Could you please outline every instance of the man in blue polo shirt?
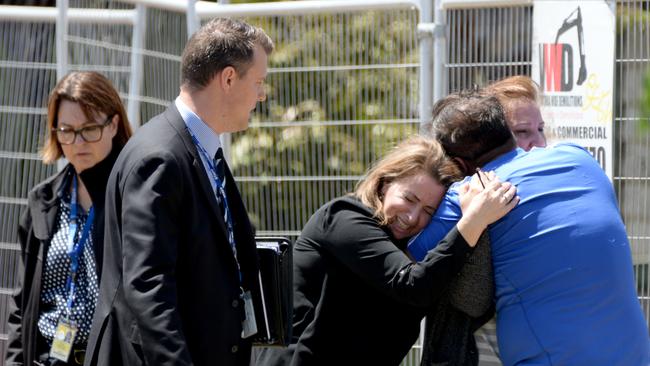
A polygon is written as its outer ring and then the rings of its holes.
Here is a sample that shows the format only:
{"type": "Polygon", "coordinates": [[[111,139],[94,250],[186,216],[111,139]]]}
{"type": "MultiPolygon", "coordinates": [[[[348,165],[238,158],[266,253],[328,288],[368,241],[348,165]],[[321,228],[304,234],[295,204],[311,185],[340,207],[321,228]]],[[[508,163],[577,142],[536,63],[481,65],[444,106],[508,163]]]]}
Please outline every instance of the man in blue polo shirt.
{"type": "MultiPolygon", "coordinates": [[[[502,360],[505,365],[633,365],[650,365],[650,342],[647,325],[636,295],[629,243],[610,181],[588,152],[575,144],[563,144],[527,152],[518,148],[504,118],[502,108],[494,97],[472,93],[451,95],[435,104],[432,133],[469,176],[479,167],[486,171],[495,171],[498,177],[515,185],[521,202],[510,213],[489,227],[496,285],[497,331],[502,360]]],[[[453,226],[461,217],[458,193],[459,184],[450,189],[431,222],[408,247],[415,259],[420,260],[453,226]]]]}

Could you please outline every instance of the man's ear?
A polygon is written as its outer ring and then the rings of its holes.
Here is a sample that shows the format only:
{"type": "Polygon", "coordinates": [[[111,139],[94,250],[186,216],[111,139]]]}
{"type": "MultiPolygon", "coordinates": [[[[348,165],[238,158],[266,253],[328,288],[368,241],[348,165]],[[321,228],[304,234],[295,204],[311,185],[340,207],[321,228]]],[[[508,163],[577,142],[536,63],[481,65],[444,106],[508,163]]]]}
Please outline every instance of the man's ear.
{"type": "Polygon", "coordinates": [[[462,173],[466,176],[470,176],[474,174],[475,168],[474,164],[471,163],[463,158],[459,157],[454,157],[453,159],[454,161],[460,169],[462,173]]]}
{"type": "Polygon", "coordinates": [[[227,66],[222,70],[218,76],[220,79],[220,83],[225,90],[226,88],[226,90],[231,88],[237,76],[237,72],[235,68],[231,66],[227,66]]]}

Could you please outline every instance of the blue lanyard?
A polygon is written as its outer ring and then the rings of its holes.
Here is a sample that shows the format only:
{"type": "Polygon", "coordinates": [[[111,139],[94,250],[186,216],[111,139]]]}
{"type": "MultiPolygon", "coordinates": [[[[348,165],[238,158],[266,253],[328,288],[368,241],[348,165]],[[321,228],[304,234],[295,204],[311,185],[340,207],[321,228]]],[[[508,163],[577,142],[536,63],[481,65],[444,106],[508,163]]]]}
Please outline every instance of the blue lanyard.
{"type": "Polygon", "coordinates": [[[219,190],[219,195],[217,195],[217,199],[221,201],[226,212],[225,217],[226,225],[228,233],[228,240],[232,250],[237,267],[240,284],[242,283],[242,277],[240,265],[237,258],[237,251],[234,237],[234,233],[231,215],[228,204],[225,189],[225,182],[222,182],[218,175],[216,168],[213,163],[213,159],[209,157],[209,155],[207,151],[200,143],[189,126],[188,125],[188,130],[193,141],[199,152],[207,163],[208,167],[217,190],[219,190]]]}
{"type": "Polygon", "coordinates": [[[79,267],[79,260],[86,242],[90,234],[92,223],[94,219],[94,207],[91,207],[79,240],[76,240],[78,229],[78,215],[77,196],[78,192],[76,175],[74,175],[72,180],[73,188],[71,196],[71,207],[68,242],[68,252],[71,262],[70,270],[67,279],[66,287],[69,292],[67,303],[68,317],[70,317],[72,308],[75,291],[75,282],[79,267]]]}

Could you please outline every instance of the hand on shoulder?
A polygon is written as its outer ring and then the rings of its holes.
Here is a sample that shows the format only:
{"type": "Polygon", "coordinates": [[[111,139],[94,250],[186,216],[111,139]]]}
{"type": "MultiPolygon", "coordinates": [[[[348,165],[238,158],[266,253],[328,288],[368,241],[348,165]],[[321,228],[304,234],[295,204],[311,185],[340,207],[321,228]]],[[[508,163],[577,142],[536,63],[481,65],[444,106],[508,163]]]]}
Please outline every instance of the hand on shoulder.
{"type": "Polygon", "coordinates": [[[486,173],[482,172],[477,172],[468,183],[463,184],[459,189],[459,196],[460,204],[463,215],[458,224],[458,229],[470,246],[474,246],[478,240],[482,232],[486,229],[488,225],[500,219],[513,209],[519,203],[519,198],[516,194],[516,187],[508,182],[501,182],[493,172],[486,173]]]}

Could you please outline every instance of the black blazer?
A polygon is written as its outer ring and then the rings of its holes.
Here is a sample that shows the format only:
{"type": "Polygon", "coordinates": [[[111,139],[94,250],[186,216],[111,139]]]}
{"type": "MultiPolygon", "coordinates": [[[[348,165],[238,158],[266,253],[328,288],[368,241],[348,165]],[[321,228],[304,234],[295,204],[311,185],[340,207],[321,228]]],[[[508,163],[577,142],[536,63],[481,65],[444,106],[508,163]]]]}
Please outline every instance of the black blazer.
{"type": "MultiPolygon", "coordinates": [[[[104,262],[99,300],[87,349],[86,365],[248,365],[251,346],[250,341],[241,339],[243,311],[237,267],[227,236],[223,217],[194,144],[177,109],[173,105],[140,128],[124,148],[117,161],[109,179],[106,198],[106,222],[104,262]]],[[[231,172],[226,168],[227,193],[233,220],[238,255],[245,289],[257,290],[258,268],[253,231],[231,172]]]]}
{"type": "MultiPolygon", "coordinates": [[[[9,303],[9,316],[8,320],[9,338],[5,357],[6,365],[32,365],[37,353],[44,350],[37,350],[37,343],[38,332],[37,323],[40,311],[40,299],[43,270],[51,239],[55,233],[62,191],[67,187],[75,170],[69,163],[63,170],[34,187],[28,194],[28,206],[20,220],[18,234],[21,247],[21,259],[18,270],[19,285],[9,303]]],[[[112,167],[120,151],[120,147],[114,147],[108,158],[81,173],[81,178],[91,197],[95,212],[95,221],[93,225],[93,244],[98,273],[100,273],[102,259],[104,222],[104,202],[106,183],[112,167]]]]}
{"type": "Polygon", "coordinates": [[[419,263],[413,263],[405,253],[406,241],[395,241],[389,229],[378,224],[372,210],[353,197],[347,196],[329,202],[319,209],[308,221],[295,244],[293,253],[294,303],[292,343],[285,349],[265,349],[256,361],[258,366],[283,365],[299,366],[334,365],[399,365],[418,337],[421,321],[426,311],[444,296],[448,285],[464,265],[466,257],[474,252],[455,228],[419,263]]]}

